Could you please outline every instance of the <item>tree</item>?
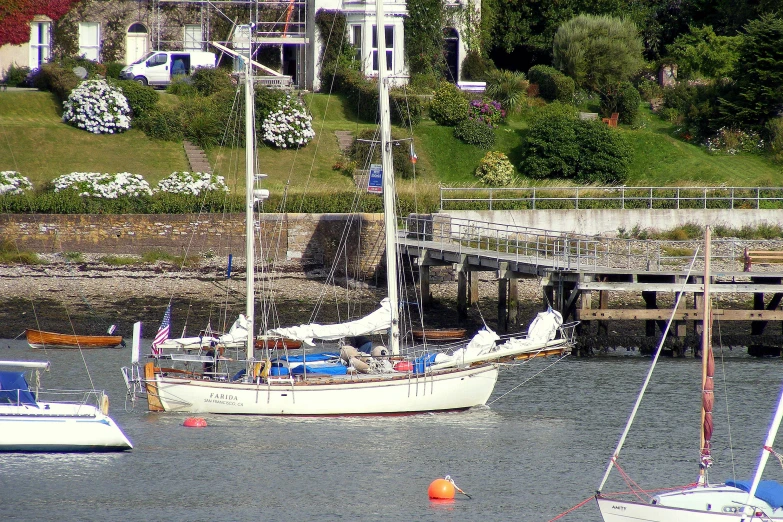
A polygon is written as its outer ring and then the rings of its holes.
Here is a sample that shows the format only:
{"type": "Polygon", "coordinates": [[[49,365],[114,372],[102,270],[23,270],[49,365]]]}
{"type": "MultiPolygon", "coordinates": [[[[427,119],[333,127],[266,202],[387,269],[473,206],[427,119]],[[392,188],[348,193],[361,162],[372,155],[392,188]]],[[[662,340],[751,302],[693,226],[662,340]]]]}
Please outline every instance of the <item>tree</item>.
{"type": "Polygon", "coordinates": [[[597,91],[608,85],[614,85],[631,77],[643,65],[642,52],[642,44],[635,24],[629,20],[605,16],[580,15],[561,25],[554,37],[553,53],[555,66],[576,81],[577,85],[597,91]]]}
{"type": "Polygon", "coordinates": [[[439,77],[443,74],[445,63],[443,50],[445,41],[443,31],[445,16],[442,0],[407,0],[408,17],[404,21],[404,39],[406,56],[411,74],[422,74],[439,77]]]}
{"type": "Polygon", "coordinates": [[[783,107],[783,19],[768,14],[751,22],[746,26],[746,33],[739,48],[739,54],[734,73],[734,93],[719,100],[721,104],[720,112],[725,116],[733,118],[746,127],[761,129],[767,121],[779,115],[783,107]]]}
{"type": "Polygon", "coordinates": [[[0,4],[0,46],[7,44],[18,45],[28,42],[30,37],[30,23],[36,15],[44,15],[56,21],[71,9],[79,0],[3,0],[0,4]]]}
{"type": "Polygon", "coordinates": [[[678,36],[673,43],[667,49],[670,58],[678,64],[678,79],[688,79],[701,77],[714,78],[721,78],[731,75],[739,55],[738,50],[742,40],[742,36],[718,36],[710,25],[701,27],[691,27],[689,33],[678,36]]]}

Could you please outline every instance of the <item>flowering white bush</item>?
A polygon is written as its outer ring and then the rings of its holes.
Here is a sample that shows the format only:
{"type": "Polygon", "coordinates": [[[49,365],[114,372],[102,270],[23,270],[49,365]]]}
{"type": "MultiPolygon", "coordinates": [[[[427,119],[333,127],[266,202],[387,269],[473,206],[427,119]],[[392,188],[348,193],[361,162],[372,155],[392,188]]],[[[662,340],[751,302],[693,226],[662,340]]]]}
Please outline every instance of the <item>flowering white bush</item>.
{"type": "Polygon", "coordinates": [[[32,189],[32,184],[27,177],[23,176],[18,171],[0,171],[0,195],[8,194],[12,194],[16,195],[21,194],[26,190],[32,189]]]}
{"type": "Polygon", "coordinates": [[[315,135],[312,126],[312,119],[300,102],[288,95],[285,99],[280,101],[276,110],[265,119],[262,125],[263,139],[278,148],[298,148],[307,144],[315,135]]]}
{"type": "Polygon", "coordinates": [[[155,192],[165,192],[179,194],[188,194],[197,195],[207,191],[219,191],[228,192],[229,189],[225,183],[224,177],[213,174],[197,172],[175,172],[159,182],[155,192]]]}
{"type": "Polygon", "coordinates": [[[486,184],[492,186],[506,186],[511,184],[515,179],[513,166],[506,155],[500,152],[494,151],[488,151],[480,163],[474,174],[486,184]]]}
{"type": "Polygon", "coordinates": [[[152,191],[147,181],[141,176],[125,172],[116,174],[75,172],[54,178],[53,183],[55,192],[70,189],[76,190],[80,196],[91,196],[109,199],[114,199],[123,196],[137,197],[141,195],[151,195],[152,191]]]}
{"type": "Polygon", "coordinates": [[[130,108],[126,99],[121,90],[108,84],[105,80],[86,80],[73,90],[64,104],[63,121],[96,134],[121,132],[130,128],[130,108]]]}

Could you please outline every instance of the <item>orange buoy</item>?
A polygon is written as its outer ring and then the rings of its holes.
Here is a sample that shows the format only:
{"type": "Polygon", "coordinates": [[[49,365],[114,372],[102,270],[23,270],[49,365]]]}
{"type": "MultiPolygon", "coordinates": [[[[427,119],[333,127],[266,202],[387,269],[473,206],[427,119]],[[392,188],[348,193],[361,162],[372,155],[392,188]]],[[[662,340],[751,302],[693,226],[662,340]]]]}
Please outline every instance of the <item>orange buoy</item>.
{"type": "Polygon", "coordinates": [[[435,479],[430,485],[428,489],[428,494],[430,499],[436,499],[440,500],[445,499],[453,499],[455,495],[455,487],[449,480],[443,479],[435,479]]]}
{"type": "Polygon", "coordinates": [[[196,417],[191,417],[184,420],[183,426],[188,427],[194,427],[199,428],[206,427],[207,423],[205,419],[196,417]]]}

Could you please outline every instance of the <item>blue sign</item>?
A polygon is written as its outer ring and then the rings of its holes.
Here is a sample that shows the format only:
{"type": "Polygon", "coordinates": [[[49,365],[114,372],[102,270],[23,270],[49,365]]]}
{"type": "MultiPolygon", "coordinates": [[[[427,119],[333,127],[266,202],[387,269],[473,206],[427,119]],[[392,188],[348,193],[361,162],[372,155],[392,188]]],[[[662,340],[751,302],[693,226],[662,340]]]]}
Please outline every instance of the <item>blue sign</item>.
{"type": "Polygon", "coordinates": [[[383,192],[383,180],[382,165],[376,164],[371,164],[370,167],[368,186],[367,189],[369,193],[375,193],[379,194],[383,192]]]}

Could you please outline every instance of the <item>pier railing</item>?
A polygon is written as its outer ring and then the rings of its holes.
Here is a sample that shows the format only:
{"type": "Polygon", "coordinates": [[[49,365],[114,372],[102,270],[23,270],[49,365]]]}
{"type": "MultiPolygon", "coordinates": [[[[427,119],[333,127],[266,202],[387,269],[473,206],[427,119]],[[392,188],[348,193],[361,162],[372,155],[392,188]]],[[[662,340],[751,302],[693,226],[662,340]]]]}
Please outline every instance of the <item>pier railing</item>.
{"type": "Polygon", "coordinates": [[[783,187],[584,187],[542,187],[510,188],[440,187],[440,210],[506,210],[583,209],[768,209],[783,208],[783,187]]]}
{"type": "MultiPolygon", "coordinates": [[[[603,268],[624,270],[679,271],[686,269],[696,255],[694,268],[704,267],[702,240],[672,241],[614,238],[555,231],[461,218],[438,214],[412,214],[407,218],[405,238],[427,244],[431,248],[438,248],[462,254],[478,254],[499,260],[523,262],[533,265],[543,265],[558,270],[573,270],[603,268]]],[[[756,240],[722,239],[712,241],[712,256],[713,270],[743,271],[745,248],[783,250],[783,240],[756,240]]]]}

